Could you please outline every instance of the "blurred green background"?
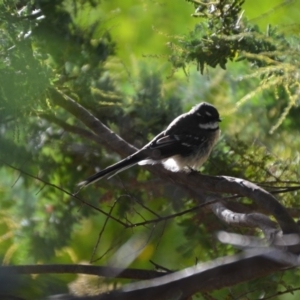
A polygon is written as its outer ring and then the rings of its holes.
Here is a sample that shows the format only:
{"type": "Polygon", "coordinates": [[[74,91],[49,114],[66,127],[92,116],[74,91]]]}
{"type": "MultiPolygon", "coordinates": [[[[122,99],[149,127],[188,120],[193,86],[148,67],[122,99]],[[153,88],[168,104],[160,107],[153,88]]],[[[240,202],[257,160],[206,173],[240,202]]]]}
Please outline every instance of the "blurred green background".
{"type": "MultiPolygon", "coordinates": [[[[0,253],[3,264],[78,263],[93,261],[101,265],[117,262],[124,267],[154,269],[149,260],[170,269],[177,270],[218,257],[235,253],[236,249],[219,243],[213,234],[219,230],[231,230],[206,209],[158,224],[127,229],[99,212],[81,204],[65,193],[12,169],[7,163],[73,193],[77,183],[97,170],[117,161],[120,157],[88,139],[69,131],[57,119],[73,126],[84,127],[78,120],[52,102],[47,90],[55,87],[76,100],[127,141],[140,147],[161,130],[176,116],[202,101],[212,102],[222,115],[222,137],[212,156],[200,171],[214,175],[232,175],[259,182],[276,180],[299,182],[299,99],[295,99],[295,104],[282,122],[278,123],[289,102],[289,96],[283,87],[266,89],[255,94],[238,106],[238,102],[256,89],[263,77],[250,75],[255,73],[248,62],[229,61],[225,70],[219,67],[205,69],[203,75],[198,71],[195,62],[175,70],[171,62],[172,51],[202,20],[191,16],[195,10],[194,6],[186,1],[107,1],[79,1],[65,0],[61,1],[0,1],[1,68],[0,129],[1,164],[0,175],[0,253]],[[124,252],[120,258],[117,250],[128,244],[133,253],[124,252]],[[39,18],[24,17],[35,13],[41,14],[39,18]]],[[[195,204],[186,194],[152,175],[139,166],[110,181],[82,191],[82,198],[108,212],[113,206],[113,213],[117,218],[135,223],[155,218],[153,211],[162,216],[190,208],[195,204]]],[[[298,48],[300,1],[248,0],[243,5],[243,17],[266,33],[270,25],[277,28],[296,49],[298,48]]],[[[260,299],[298,284],[298,269],[212,293],[213,299],[260,299]],[[244,296],[245,289],[250,292],[244,296]]],[[[34,277],[44,289],[28,289],[28,299],[67,291],[67,283],[72,291],[82,292],[81,283],[90,284],[96,289],[100,282],[73,276],[43,276],[34,277]]],[[[287,206],[298,209],[298,192],[278,198],[287,206]]],[[[276,296],[274,299],[297,299],[298,293],[276,296]]],[[[261,235],[256,231],[238,230],[240,233],[261,235]]],[[[19,293],[24,294],[24,283],[22,278],[19,293]]],[[[104,281],[106,289],[110,287],[110,281],[104,281]]],[[[199,299],[207,299],[205,295],[199,295],[199,299]]]]}

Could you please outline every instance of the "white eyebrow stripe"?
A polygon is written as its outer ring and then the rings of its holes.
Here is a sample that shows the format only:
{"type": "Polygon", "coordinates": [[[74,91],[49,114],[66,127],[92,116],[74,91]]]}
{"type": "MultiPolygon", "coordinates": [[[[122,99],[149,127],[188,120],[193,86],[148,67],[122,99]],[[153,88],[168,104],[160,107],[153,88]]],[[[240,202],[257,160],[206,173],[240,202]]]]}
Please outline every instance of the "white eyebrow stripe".
{"type": "Polygon", "coordinates": [[[202,129],[215,129],[219,128],[219,126],[218,122],[208,122],[210,123],[202,124],[204,123],[199,123],[199,125],[198,126],[202,129]]]}

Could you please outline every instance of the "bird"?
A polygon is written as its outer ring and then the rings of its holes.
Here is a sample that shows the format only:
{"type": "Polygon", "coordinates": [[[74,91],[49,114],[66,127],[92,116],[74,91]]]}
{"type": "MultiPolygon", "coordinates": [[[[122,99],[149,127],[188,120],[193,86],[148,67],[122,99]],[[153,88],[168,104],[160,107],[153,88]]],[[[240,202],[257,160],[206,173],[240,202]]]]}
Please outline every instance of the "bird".
{"type": "Polygon", "coordinates": [[[211,104],[205,102],[201,102],[195,106],[189,111],[180,115],[171,122],[166,129],[153,138],[151,141],[142,148],[131,155],[89,177],[78,184],[81,189],[105,177],[110,178],[123,171],[137,164],[141,165],[161,163],[166,169],[174,172],[195,170],[201,167],[208,158],[213,148],[219,139],[220,133],[219,122],[221,122],[218,110],[211,104]]]}

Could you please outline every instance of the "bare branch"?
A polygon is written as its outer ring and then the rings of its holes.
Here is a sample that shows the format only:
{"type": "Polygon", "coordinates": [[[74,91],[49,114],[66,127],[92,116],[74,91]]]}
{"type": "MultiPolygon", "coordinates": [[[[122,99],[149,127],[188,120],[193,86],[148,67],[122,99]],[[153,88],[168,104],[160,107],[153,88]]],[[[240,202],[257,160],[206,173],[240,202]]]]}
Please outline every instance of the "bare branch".
{"type": "Polygon", "coordinates": [[[199,208],[210,205],[212,203],[219,200],[211,200],[211,201],[204,203],[198,205],[189,209],[176,213],[169,215],[156,218],[157,219],[148,220],[141,222],[132,224],[127,226],[129,228],[133,227],[142,226],[153,223],[157,223],[171,219],[187,214],[191,212],[197,211],[199,208]]]}
{"type": "MultiPolygon", "coordinates": [[[[226,193],[242,195],[251,199],[264,208],[267,212],[275,217],[279,224],[284,234],[293,233],[300,233],[300,228],[288,213],[284,206],[279,203],[276,198],[266,191],[258,186],[246,180],[225,176],[216,177],[199,174],[198,172],[184,173],[173,173],[159,166],[147,166],[147,169],[159,176],[164,178],[186,189],[191,190],[195,193],[200,190],[205,191],[209,191],[217,193],[226,193]]],[[[136,149],[121,138],[102,123],[78,103],[69,97],[60,93],[52,88],[52,100],[58,105],[62,107],[82,121],[85,125],[98,135],[105,146],[118,153],[124,156],[132,154],[136,149]]]]}
{"type": "Polygon", "coordinates": [[[87,130],[73,125],[71,125],[58,118],[53,115],[51,115],[43,113],[43,114],[38,115],[42,118],[48,121],[57,125],[66,131],[72,133],[74,133],[88,139],[92,140],[97,143],[100,144],[102,141],[98,136],[87,130]]]}
{"type": "MultiPolygon", "coordinates": [[[[153,279],[148,282],[140,282],[128,285],[121,289],[124,298],[118,297],[113,299],[138,299],[137,294],[143,295],[142,299],[146,300],[151,299],[166,299],[166,294],[171,294],[176,293],[181,296],[175,299],[186,299],[197,292],[204,292],[221,288],[243,282],[281,270],[299,265],[298,257],[280,250],[267,248],[267,249],[254,250],[238,255],[220,258],[208,263],[202,264],[179,271],[165,276],[161,278],[153,279]]],[[[112,299],[104,297],[97,298],[102,300],[112,299]]]]}
{"type": "Polygon", "coordinates": [[[292,234],[282,235],[278,234],[273,236],[271,241],[267,241],[263,239],[251,236],[243,235],[234,233],[230,233],[221,231],[217,235],[218,239],[223,243],[233,245],[237,247],[258,248],[269,246],[271,246],[285,250],[287,249],[287,247],[298,245],[300,244],[300,235],[296,234],[292,234]]]}
{"type": "Polygon", "coordinates": [[[98,276],[123,278],[148,279],[148,280],[129,284],[118,290],[112,291],[102,295],[81,298],[71,296],[67,299],[88,300],[133,300],[138,299],[149,300],[155,299],[159,300],[172,299],[171,295],[177,295],[176,299],[180,300],[186,299],[197,292],[205,292],[226,287],[270,274],[277,271],[281,271],[289,268],[296,267],[300,265],[298,256],[292,254],[279,249],[267,248],[250,250],[238,255],[230,256],[219,258],[213,261],[187,268],[177,272],[169,273],[153,271],[132,269],[125,269],[86,265],[35,265],[13,266],[2,266],[0,269],[5,274],[46,274],[50,273],[63,274],[67,273],[78,274],[89,274],[98,276]]]}
{"type": "Polygon", "coordinates": [[[163,276],[167,273],[149,270],[136,269],[132,269],[128,268],[127,269],[111,267],[95,266],[91,265],[71,264],[59,264],[43,265],[39,264],[37,265],[31,265],[9,266],[0,266],[0,270],[5,274],[15,273],[16,274],[80,274],[84,274],[100,276],[110,278],[115,278],[136,279],[143,280],[155,278],[163,276]]]}
{"type": "MultiPolygon", "coordinates": [[[[100,232],[98,235],[97,241],[96,242],[90,259],[90,263],[93,263],[94,261],[94,257],[96,253],[96,251],[98,247],[103,234],[109,219],[108,215],[105,219],[104,223],[100,232]]],[[[113,209],[114,209],[117,202],[115,200],[113,204],[114,205],[112,205],[108,214],[110,216],[111,216],[113,209]]]]}
{"type": "Polygon", "coordinates": [[[83,123],[90,129],[100,138],[101,144],[109,149],[114,150],[116,153],[128,155],[136,151],[137,149],[126,142],[102,123],[87,110],[78,103],[66,95],[61,93],[54,89],[50,89],[51,98],[53,102],[63,108],[67,111],[75,116],[79,120],[83,123]]]}
{"type": "Polygon", "coordinates": [[[298,256],[288,253],[278,249],[267,248],[263,249],[254,249],[237,255],[219,258],[211,262],[201,264],[176,272],[161,277],[129,284],[118,290],[113,291],[100,295],[81,298],[81,297],[76,298],[71,296],[67,299],[86,300],[139,300],[137,299],[150,300],[154,299],[158,300],[173,299],[184,300],[198,292],[207,292],[247,281],[289,268],[299,266],[299,261],[298,256]]]}
{"type": "Polygon", "coordinates": [[[300,233],[300,228],[289,214],[284,206],[279,203],[275,197],[263,189],[256,185],[246,180],[232,177],[224,176],[219,176],[215,177],[206,175],[199,174],[198,172],[193,172],[179,178],[182,179],[182,183],[186,182],[190,186],[197,188],[202,188],[207,191],[212,191],[216,193],[223,193],[238,194],[249,198],[256,202],[258,205],[263,207],[267,212],[275,217],[279,224],[284,234],[295,233],[300,233]]]}
{"type": "Polygon", "coordinates": [[[230,210],[225,205],[221,200],[210,205],[215,215],[223,221],[228,224],[236,226],[249,227],[260,228],[268,239],[274,235],[278,231],[277,224],[269,219],[268,217],[260,213],[237,213],[230,210]]]}

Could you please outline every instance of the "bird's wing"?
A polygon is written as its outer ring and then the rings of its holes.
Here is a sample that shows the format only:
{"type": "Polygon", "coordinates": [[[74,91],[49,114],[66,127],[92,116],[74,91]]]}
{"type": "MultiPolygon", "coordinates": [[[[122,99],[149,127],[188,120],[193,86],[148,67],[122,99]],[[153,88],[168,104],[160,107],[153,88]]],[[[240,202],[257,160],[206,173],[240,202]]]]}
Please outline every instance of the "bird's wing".
{"type": "Polygon", "coordinates": [[[204,135],[200,136],[196,136],[188,134],[170,134],[159,137],[155,139],[149,144],[147,146],[150,156],[149,158],[153,160],[165,159],[179,154],[183,156],[188,155],[197,147],[198,147],[203,143],[207,142],[207,137],[204,135]]]}

